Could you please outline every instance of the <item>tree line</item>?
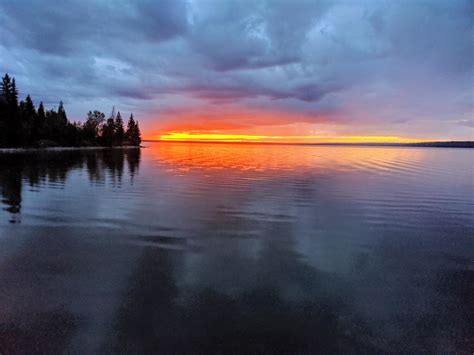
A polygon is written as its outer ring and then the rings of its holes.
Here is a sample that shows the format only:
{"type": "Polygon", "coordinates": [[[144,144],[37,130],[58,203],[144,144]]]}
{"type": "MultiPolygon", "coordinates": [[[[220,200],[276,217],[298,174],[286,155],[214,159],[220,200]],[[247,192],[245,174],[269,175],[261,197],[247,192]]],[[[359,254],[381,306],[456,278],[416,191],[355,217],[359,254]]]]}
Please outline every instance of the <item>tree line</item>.
{"type": "Polygon", "coordinates": [[[126,145],[139,146],[141,142],[141,135],[138,121],[134,119],[133,112],[130,116],[126,128],[120,112],[115,113],[115,109],[113,109],[107,120],[105,114],[97,110],[88,112],[85,123],[69,121],[62,101],[59,104],[57,110],[51,109],[46,111],[41,101],[37,110],[29,94],[24,100],[19,101],[15,79],[6,74],[2,79],[0,94],[0,147],[37,147],[60,146],[122,146],[126,145]]]}

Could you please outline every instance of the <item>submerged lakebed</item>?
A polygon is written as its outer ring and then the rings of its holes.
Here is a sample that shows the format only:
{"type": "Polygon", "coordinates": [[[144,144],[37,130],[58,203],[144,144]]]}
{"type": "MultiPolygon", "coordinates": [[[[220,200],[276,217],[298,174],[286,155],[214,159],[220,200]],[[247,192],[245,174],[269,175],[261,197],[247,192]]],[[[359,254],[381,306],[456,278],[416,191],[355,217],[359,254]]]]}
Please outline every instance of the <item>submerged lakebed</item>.
{"type": "Polygon", "coordinates": [[[0,353],[57,352],[106,353],[193,352],[280,352],[295,353],[361,351],[451,352],[473,350],[470,316],[472,309],[474,210],[473,149],[406,147],[296,146],[243,144],[149,143],[147,149],[94,149],[0,152],[0,353]]]}

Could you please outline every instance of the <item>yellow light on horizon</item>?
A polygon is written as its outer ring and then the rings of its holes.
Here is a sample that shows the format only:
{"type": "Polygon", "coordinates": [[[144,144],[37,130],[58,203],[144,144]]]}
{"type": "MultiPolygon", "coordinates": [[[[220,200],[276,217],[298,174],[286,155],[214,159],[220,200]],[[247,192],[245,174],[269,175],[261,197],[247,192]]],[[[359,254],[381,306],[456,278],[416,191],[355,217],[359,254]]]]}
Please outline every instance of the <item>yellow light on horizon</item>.
{"type": "Polygon", "coordinates": [[[230,134],[208,133],[175,132],[171,132],[161,135],[158,140],[171,140],[175,141],[184,140],[212,141],[234,142],[257,141],[261,141],[270,137],[266,136],[254,135],[230,134]]]}
{"type": "Polygon", "coordinates": [[[193,132],[169,132],[159,136],[159,140],[166,141],[186,141],[209,142],[250,142],[263,143],[267,142],[282,143],[413,143],[433,141],[433,140],[411,138],[407,138],[396,136],[319,136],[315,135],[301,136],[274,136],[256,135],[234,134],[209,133],[193,132]]]}

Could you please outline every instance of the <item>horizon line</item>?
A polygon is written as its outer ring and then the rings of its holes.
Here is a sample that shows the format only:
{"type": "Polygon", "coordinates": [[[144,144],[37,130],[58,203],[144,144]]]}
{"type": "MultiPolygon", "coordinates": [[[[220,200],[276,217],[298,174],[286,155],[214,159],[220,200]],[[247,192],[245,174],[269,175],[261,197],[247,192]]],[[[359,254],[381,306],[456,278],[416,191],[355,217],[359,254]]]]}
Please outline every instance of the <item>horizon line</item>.
{"type": "Polygon", "coordinates": [[[320,145],[327,146],[399,146],[442,147],[474,148],[474,140],[470,141],[462,140],[431,141],[415,142],[289,142],[267,141],[234,141],[212,140],[182,140],[160,139],[143,139],[142,142],[174,143],[190,143],[223,144],[270,145],[289,145],[312,146],[320,145]]]}

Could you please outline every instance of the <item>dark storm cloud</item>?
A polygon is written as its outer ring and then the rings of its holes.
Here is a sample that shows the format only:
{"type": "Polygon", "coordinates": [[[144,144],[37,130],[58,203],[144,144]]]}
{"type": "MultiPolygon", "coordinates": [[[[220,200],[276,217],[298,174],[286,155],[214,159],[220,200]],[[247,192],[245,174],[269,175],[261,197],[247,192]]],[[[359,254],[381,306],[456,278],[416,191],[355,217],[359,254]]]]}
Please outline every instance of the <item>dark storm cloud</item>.
{"type": "Polygon", "coordinates": [[[6,44],[36,49],[41,52],[59,55],[78,54],[86,54],[79,52],[88,50],[97,51],[108,48],[108,38],[117,38],[126,41],[148,41],[153,42],[171,38],[185,32],[188,24],[185,17],[186,11],[186,3],[178,0],[162,0],[158,3],[150,0],[145,0],[125,3],[105,1],[85,1],[69,0],[63,1],[21,0],[7,0],[2,3],[2,17],[6,44]]]}
{"type": "Polygon", "coordinates": [[[136,112],[149,120],[160,121],[166,113],[203,107],[220,113],[238,106],[262,111],[277,110],[290,113],[288,121],[314,116],[314,122],[320,122],[322,115],[330,115],[334,121],[384,127],[395,122],[401,133],[407,124],[410,130],[420,131],[427,122],[453,134],[465,135],[457,122],[466,122],[463,127],[470,127],[473,71],[473,3],[469,1],[386,1],[242,0],[80,1],[4,0],[0,4],[0,69],[16,76],[23,94],[28,92],[45,101],[64,100],[71,115],[79,119],[91,108],[107,109],[114,104],[136,112]]]}
{"type": "Polygon", "coordinates": [[[311,0],[289,1],[285,0],[263,1],[235,1],[204,1],[199,3],[200,7],[194,19],[191,44],[200,54],[207,58],[212,67],[221,71],[243,68],[257,68],[294,63],[299,61],[302,43],[308,30],[316,23],[327,7],[323,1],[317,2],[311,0]]]}

